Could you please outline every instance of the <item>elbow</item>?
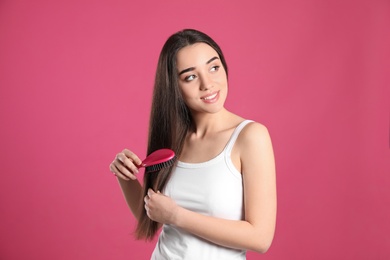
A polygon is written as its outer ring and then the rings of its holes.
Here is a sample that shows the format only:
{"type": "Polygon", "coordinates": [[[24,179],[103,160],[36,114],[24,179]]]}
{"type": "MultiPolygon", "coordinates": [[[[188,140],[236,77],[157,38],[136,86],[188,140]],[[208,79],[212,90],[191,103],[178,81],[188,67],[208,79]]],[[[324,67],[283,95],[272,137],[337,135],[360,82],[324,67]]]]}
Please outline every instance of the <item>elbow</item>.
{"type": "Polygon", "coordinates": [[[254,246],[251,250],[261,254],[265,254],[269,249],[271,245],[271,243],[258,243],[258,244],[254,246]]]}
{"type": "Polygon", "coordinates": [[[263,238],[265,237],[259,238],[254,240],[254,242],[249,250],[259,253],[263,254],[267,252],[271,246],[273,238],[273,236],[269,238],[263,238]]]}
{"type": "Polygon", "coordinates": [[[263,228],[255,229],[257,230],[253,233],[251,247],[249,250],[254,251],[258,253],[264,254],[268,251],[272,244],[274,238],[275,232],[275,226],[270,225],[265,228],[263,228]]]}

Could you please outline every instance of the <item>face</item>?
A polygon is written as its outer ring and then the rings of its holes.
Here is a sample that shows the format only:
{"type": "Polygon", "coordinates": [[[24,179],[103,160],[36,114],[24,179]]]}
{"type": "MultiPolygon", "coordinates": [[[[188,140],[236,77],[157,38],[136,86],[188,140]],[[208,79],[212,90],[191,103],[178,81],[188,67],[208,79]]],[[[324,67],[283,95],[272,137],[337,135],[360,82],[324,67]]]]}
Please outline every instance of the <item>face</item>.
{"type": "Polygon", "coordinates": [[[227,78],[226,73],[218,54],[214,49],[207,44],[203,43],[197,43],[183,48],[177,53],[177,67],[179,82],[179,86],[186,104],[190,109],[192,113],[216,113],[222,109],[227,96],[228,87],[227,86],[227,78]]]}

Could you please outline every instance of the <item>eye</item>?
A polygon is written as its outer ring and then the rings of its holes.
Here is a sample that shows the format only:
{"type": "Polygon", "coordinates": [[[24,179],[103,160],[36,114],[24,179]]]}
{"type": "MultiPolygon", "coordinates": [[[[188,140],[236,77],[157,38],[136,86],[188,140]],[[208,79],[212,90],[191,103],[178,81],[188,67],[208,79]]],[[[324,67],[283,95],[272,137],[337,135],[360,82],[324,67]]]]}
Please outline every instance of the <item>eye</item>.
{"type": "Polygon", "coordinates": [[[218,71],[220,67],[221,66],[218,65],[211,67],[210,71],[218,71]]]}
{"type": "Polygon", "coordinates": [[[189,82],[195,79],[197,77],[194,75],[190,75],[188,76],[187,76],[183,79],[187,82],[189,82]]]}

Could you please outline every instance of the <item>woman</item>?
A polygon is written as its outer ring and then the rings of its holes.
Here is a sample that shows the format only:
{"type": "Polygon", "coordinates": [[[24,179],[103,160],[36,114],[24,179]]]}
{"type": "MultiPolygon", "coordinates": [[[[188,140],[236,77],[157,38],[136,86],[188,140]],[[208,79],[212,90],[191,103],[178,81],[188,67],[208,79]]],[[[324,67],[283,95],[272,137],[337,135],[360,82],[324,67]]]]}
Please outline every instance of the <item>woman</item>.
{"type": "Polygon", "coordinates": [[[160,55],[156,74],[149,131],[148,154],[160,148],[170,148],[175,151],[178,160],[173,166],[155,173],[145,173],[143,186],[136,180],[137,166],[142,163],[137,155],[127,149],[120,152],[110,166],[110,170],[117,176],[127,202],[138,223],[136,232],[137,238],[152,239],[162,224],[163,228],[151,259],[244,259],[247,249],[263,253],[270,247],[274,235],[276,214],[276,186],[273,150],[269,134],[265,126],[243,118],[228,111],[224,106],[228,91],[227,74],[227,66],[221,49],[208,35],[188,28],[173,35],[165,43],[160,55]]]}

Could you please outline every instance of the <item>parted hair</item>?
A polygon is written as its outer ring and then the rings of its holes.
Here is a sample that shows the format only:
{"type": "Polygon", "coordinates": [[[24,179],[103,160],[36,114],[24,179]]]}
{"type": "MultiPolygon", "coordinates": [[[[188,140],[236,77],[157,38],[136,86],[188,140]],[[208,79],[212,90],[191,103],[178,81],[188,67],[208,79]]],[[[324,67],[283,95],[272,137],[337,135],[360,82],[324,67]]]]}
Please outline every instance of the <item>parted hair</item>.
{"type": "MultiPolygon", "coordinates": [[[[149,125],[148,146],[147,155],[158,149],[165,148],[171,148],[179,159],[187,133],[192,130],[194,126],[191,114],[189,109],[185,103],[178,85],[178,70],[176,64],[176,59],[178,51],[187,46],[197,43],[205,43],[212,47],[218,54],[227,76],[228,70],[225,59],[221,50],[217,43],[205,33],[192,29],[184,29],[170,36],[165,43],[160,53],[156,71],[149,125]]],[[[145,172],[144,178],[142,199],[145,197],[149,188],[155,191],[163,191],[171,175],[172,166],[155,172],[145,172]]],[[[152,220],[147,216],[146,211],[143,206],[143,199],[140,204],[142,207],[135,234],[137,239],[152,240],[158,229],[158,223],[152,220]]]]}

